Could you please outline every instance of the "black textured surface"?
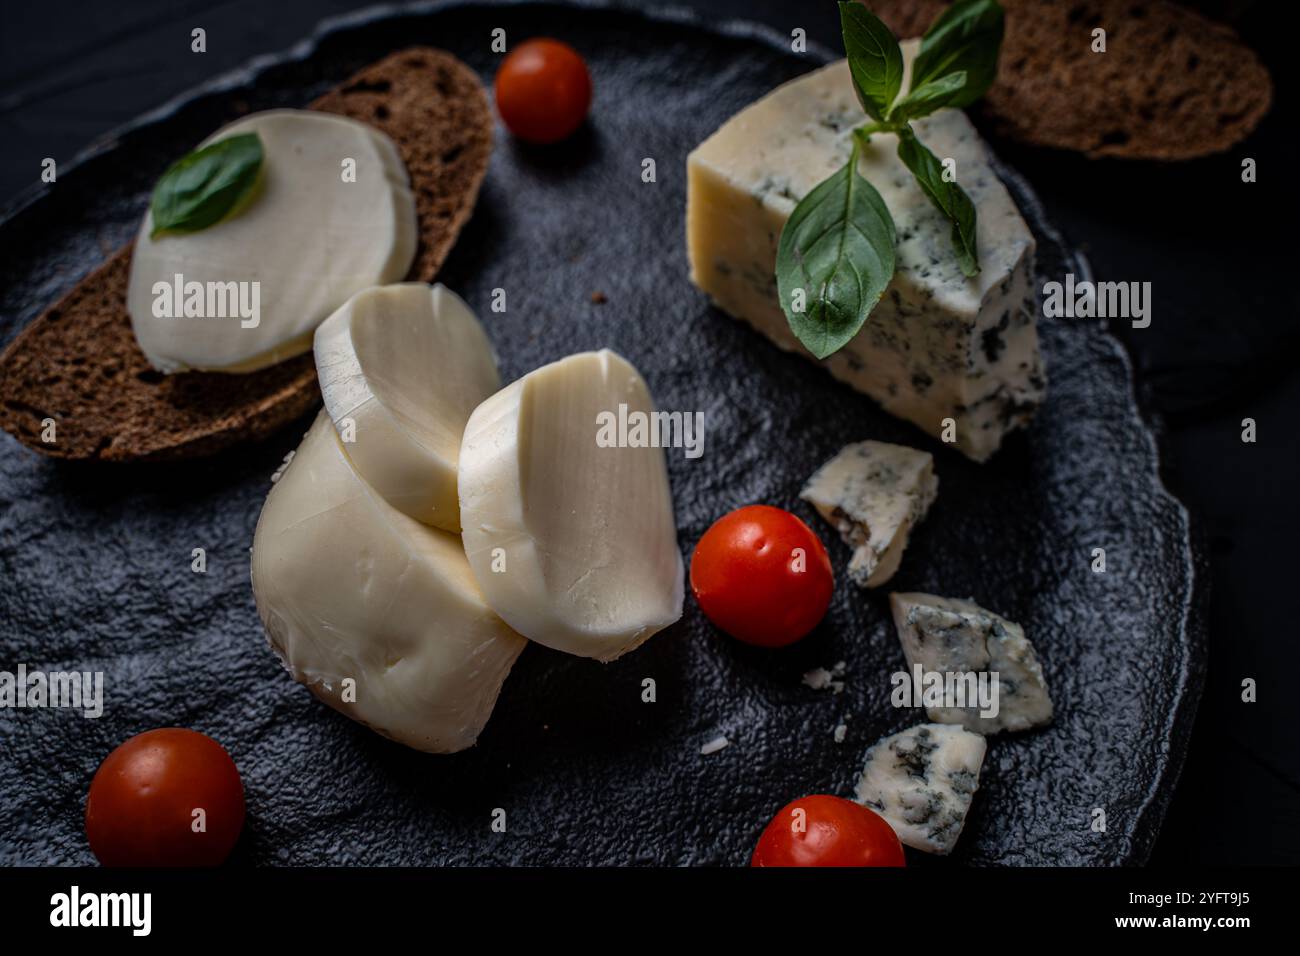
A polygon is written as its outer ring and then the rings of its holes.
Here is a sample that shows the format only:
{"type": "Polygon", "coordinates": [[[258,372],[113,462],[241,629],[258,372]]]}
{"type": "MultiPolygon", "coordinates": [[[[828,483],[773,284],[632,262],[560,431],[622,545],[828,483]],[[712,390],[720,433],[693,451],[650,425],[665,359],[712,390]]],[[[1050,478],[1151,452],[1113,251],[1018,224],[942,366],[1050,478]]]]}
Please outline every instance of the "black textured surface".
{"type": "MultiPolygon", "coordinates": [[[[154,176],[167,162],[239,110],[302,104],[332,82],[403,44],[428,43],[448,48],[491,79],[490,29],[562,35],[588,56],[597,89],[592,120],[569,144],[543,151],[500,140],[476,213],[440,276],[484,317],[507,379],[574,350],[612,346],[639,365],[662,408],[705,411],[708,433],[703,459],[669,456],[683,554],[726,509],[758,500],[793,508],[826,539],[842,583],[847,550],[795,495],[806,475],[844,443],[872,436],[935,451],[941,496],[911,546],[893,586],[968,596],[1022,623],[1039,648],[1058,710],[1053,726],[1036,734],[992,738],[980,792],[954,860],[973,863],[1130,863],[1146,858],[1184,754],[1204,662],[1186,515],[1158,483],[1154,445],[1137,414],[1124,353],[1095,323],[1042,322],[1050,395],[1034,426],[985,466],[973,465],[710,307],[687,280],[683,230],[685,153],[735,110],[818,60],[789,54],[783,39],[734,30],[721,33],[617,11],[465,6],[357,23],[221,89],[168,109],[60,178],[59,187],[0,226],[0,336],[8,337],[133,230],[154,176]],[[1108,573],[1090,572],[1091,548],[1106,548],[1108,573]],[[656,158],[658,183],[641,182],[641,158],[656,158]],[[496,287],[507,290],[507,313],[487,308],[496,287]],[[1106,832],[1090,830],[1092,808],[1106,808],[1106,832]]],[[[99,721],[65,711],[0,711],[0,863],[91,863],[80,828],[84,794],[97,763],[125,736],[160,725],[194,726],[228,747],[244,775],[250,816],[235,861],[262,863],[742,863],[772,812],[803,792],[849,793],[867,745],[921,718],[888,706],[888,675],[904,665],[882,595],[840,585],[825,623],[800,645],[772,654],[718,636],[688,598],[684,620],[623,660],[604,666],[530,646],[508,680],[492,721],[475,750],[451,757],[426,757],[385,741],[323,706],[287,677],[265,645],[248,588],[248,544],[271,474],[303,429],[190,466],[110,468],[58,465],[0,437],[0,669],[103,669],[107,709],[99,721]],[[802,672],[846,660],[848,686],[840,696],[803,687],[802,672]],[[732,746],[704,758],[698,746],[721,733],[732,746]],[[208,574],[189,570],[193,547],[208,549],[208,574]],[[640,702],[643,678],[658,681],[658,703],[640,702]],[[508,833],[488,829],[495,807],[508,811],[508,833]],[[831,730],[847,717],[847,740],[835,745],[831,730]]],[[[1008,178],[1040,240],[1040,272],[1081,270],[1015,177],[1008,178]]]]}

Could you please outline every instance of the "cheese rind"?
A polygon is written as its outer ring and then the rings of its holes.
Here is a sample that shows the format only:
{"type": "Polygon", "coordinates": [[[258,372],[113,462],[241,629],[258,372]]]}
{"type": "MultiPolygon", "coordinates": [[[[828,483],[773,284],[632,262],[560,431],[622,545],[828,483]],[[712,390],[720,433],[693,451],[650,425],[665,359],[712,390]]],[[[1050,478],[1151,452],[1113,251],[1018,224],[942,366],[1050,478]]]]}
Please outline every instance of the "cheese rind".
{"type": "Polygon", "coordinates": [[[312,347],[312,333],[323,320],[361,289],[402,279],[414,259],[417,239],[415,203],[405,167],[394,143],[380,131],[349,118],[312,110],[275,110],[247,115],[212,134],[201,146],[242,133],[257,133],[263,145],[263,162],[255,192],[236,213],[200,231],[151,237],[153,214],[147,211],[135,242],[126,302],[138,343],[152,365],[167,374],[191,369],[247,373],[305,352],[312,347]],[[229,313],[229,293],[243,288],[249,300],[257,282],[258,324],[246,328],[240,315],[156,316],[156,283],[174,284],[176,275],[213,292],[204,296],[204,312],[210,299],[215,311],[229,313]],[[355,161],[355,182],[344,179],[346,160],[355,161]]]}
{"type": "Polygon", "coordinates": [[[862,776],[856,787],[856,800],[879,813],[892,826],[902,843],[919,850],[939,854],[950,854],[959,837],[976,790],[987,744],[982,736],[947,724],[923,724],[881,739],[868,751],[862,776]]]}
{"type": "Polygon", "coordinates": [[[611,661],[681,617],[685,571],[678,546],[665,458],[662,447],[599,447],[601,415],[618,415],[621,404],[630,416],[655,411],[649,391],[634,366],[610,351],[576,354],[531,372],[478,406],[466,427],[460,455],[459,490],[465,552],[482,589],[495,610],[522,635],[559,651],[611,661]]]}
{"type": "Polygon", "coordinates": [[[499,389],[500,382],[488,337],[467,304],[441,284],[406,283],[366,289],[351,298],[316,330],[314,345],[315,359],[325,406],[355,468],[390,504],[417,520],[455,533],[460,531],[456,484],[460,445],[466,421],[477,405],[499,389]]]}
{"type": "Polygon", "coordinates": [[[944,673],[997,673],[998,715],[981,716],[978,704],[962,707],[927,707],[927,714],[932,721],[962,725],[968,730],[983,734],[1025,730],[1051,722],[1053,707],[1037,655],[1020,626],[971,602],[920,593],[898,593],[889,595],[895,626],[910,668],[919,664],[926,671],[944,673]]]}
{"type": "Polygon", "coordinates": [[[864,441],[848,445],[820,468],[807,482],[799,496],[813,505],[823,517],[840,532],[842,539],[855,551],[848,567],[849,578],[860,587],[876,587],[887,582],[897,570],[914,525],[923,518],[937,495],[938,480],[933,471],[933,456],[905,446],[873,441],[864,441]]]}
{"type": "Polygon", "coordinates": [[[417,522],[387,504],[354,470],[326,413],[321,413],[269,494],[257,524],[252,554],[252,580],[255,599],[270,644],[293,676],[334,709],[403,744],[426,752],[449,753],[471,747],[487,722],[507,674],[526,642],[491,610],[476,582],[456,537],[417,522]]]}
{"type": "MultiPolygon", "coordinates": [[[[1035,327],[1036,302],[1033,290],[1034,238],[992,168],[981,140],[960,110],[943,110],[913,123],[917,136],[941,160],[953,158],[958,182],[976,205],[980,274],[968,280],[961,272],[951,244],[951,223],[932,205],[896,154],[897,136],[880,132],[861,151],[858,170],[882,194],[898,232],[896,275],[860,332],[822,364],[836,377],[873,397],[887,410],[942,438],[946,418],[955,424],[955,447],[979,462],[994,454],[1007,432],[1027,424],[1046,387],[1035,327]]],[[[842,60],[782,86],[732,118],[688,156],[687,238],[692,281],[725,311],[748,322],[781,347],[812,357],[793,335],[779,303],[775,278],[776,249],[781,230],[798,201],[850,158],[853,128],[867,121],[855,97],[847,63],[842,60]]],[[[908,71],[916,44],[903,44],[908,71]]]]}

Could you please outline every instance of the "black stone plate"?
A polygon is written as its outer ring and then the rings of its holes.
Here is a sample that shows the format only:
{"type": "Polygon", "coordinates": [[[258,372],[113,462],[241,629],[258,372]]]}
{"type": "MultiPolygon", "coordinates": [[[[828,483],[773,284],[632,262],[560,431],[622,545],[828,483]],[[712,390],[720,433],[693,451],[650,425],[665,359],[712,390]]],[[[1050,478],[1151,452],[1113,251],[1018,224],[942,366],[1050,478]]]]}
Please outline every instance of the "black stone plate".
{"type": "MultiPolygon", "coordinates": [[[[1155,445],[1137,410],[1125,353],[1095,322],[1042,322],[1051,389],[1035,424],[984,466],[973,464],[716,310],[688,281],[684,245],[685,155],[747,102],[828,59],[829,51],[792,55],[787,38],[761,29],[591,7],[470,5],[397,13],[387,8],[331,24],[285,55],[260,60],[149,115],[62,170],[56,187],[24,197],[0,227],[0,334],[5,340],[133,233],[157,174],[212,130],[244,111],[302,104],[359,67],[407,44],[447,47],[490,81],[499,58],[488,49],[491,29],[502,26],[514,42],[537,33],[563,37],[587,56],[597,91],[589,125],[558,149],[526,149],[502,133],[476,212],[440,276],[484,317],[507,380],[571,352],[609,346],[636,362],[663,408],[705,412],[708,442],[702,459],[668,456],[684,556],[716,517],[743,503],[770,502],[800,513],[827,541],[840,583],[826,621],[800,645],[774,653],[748,647],[715,633],[689,597],[682,622],[610,666],[529,647],[510,676],[480,745],[455,757],[426,756],[390,743],[327,708],[289,679],[265,644],[249,589],[248,546],[272,473],[306,428],[306,420],[269,442],[184,465],[119,467],[51,462],[0,436],[0,669],[103,670],[106,710],[97,721],[66,710],[0,710],[0,863],[93,863],[82,832],[83,797],[99,761],[130,734],[174,724],[206,731],[227,746],[243,774],[249,813],[236,864],[744,864],[761,829],[784,802],[814,791],[849,795],[868,745],[923,718],[890,707],[888,676],[905,665],[881,593],[864,593],[844,583],[848,550],[796,495],[805,477],[844,443],[871,437],[934,451],[942,490],[892,585],[968,597],[1023,623],[1042,656],[1058,715],[1041,733],[992,738],[973,812],[951,861],[972,864],[1126,864],[1146,859],[1183,760],[1205,660],[1187,513],[1160,485],[1155,445]],[[811,691],[801,674],[845,660],[845,692],[811,691]],[[492,289],[506,289],[508,312],[490,312],[492,289]],[[207,574],[191,571],[191,550],[207,549],[207,574]],[[699,747],[720,734],[732,744],[707,757],[699,747]],[[1106,549],[1106,574],[1090,570],[1092,548],[1106,549]],[[489,829],[494,808],[507,810],[507,833],[489,829]],[[657,681],[657,703],[641,702],[643,679],[657,681]],[[656,159],[657,182],[641,181],[645,157],[656,159]]],[[[1041,278],[1085,272],[1019,177],[1002,171],[1038,237],[1041,278]]]]}

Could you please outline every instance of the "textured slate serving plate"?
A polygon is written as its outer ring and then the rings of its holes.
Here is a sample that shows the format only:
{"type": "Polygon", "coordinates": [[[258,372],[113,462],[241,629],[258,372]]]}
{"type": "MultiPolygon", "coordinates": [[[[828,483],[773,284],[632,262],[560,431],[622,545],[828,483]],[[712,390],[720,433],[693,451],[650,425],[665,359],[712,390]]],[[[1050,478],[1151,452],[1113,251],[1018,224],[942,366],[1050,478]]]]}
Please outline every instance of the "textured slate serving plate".
{"type": "MultiPolygon", "coordinates": [[[[507,379],[573,351],[611,346],[640,366],[662,408],[705,412],[708,438],[702,459],[668,456],[683,555],[717,516],[740,504],[766,501],[794,509],[824,536],[841,582],[849,552],[796,496],[804,478],[844,443],[871,437],[933,450],[942,491],[892,584],[975,599],[1023,624],[1042,655],[1058,715],[1044,732],[992,739],[975,806],[952,861],[976,864],[1115,864],[1141,862],[1149,851],[1185,752],[1203,666],[1202,621],[1186,512],[1160,486],[1155,445],[1136,408],[1125,354],[1094,322],[1042,322],[1051,389],[1034,426],[983,467],[972,464],[716,310],[688,283],[684,244],[685,154],[745,103],[828,58],[827,50],[794,56],[785,38],[743,25],[712,26],[603,8],[461,5],[397,14],[385,9],[329,25],[286,55],[259,61],[155,112],[61,171],[57,187],[24,198],[0,227],[0,336],[4,341],[132,234],[158,172],[212,130],[245,110],[300,105],[369,61],[416,42],[449,48],[490,80],[499,58],[489,50],[490,30],[562,36],[587,55],[597,90],[590,125],[560,148],[529,150],[502,135],[475,214],[440,276],[484,317],[507,379]],[[488,310],[493,288],[506,289],[508,312],[488,310]],[[1106,549],[1106,573],[1091,572],[1092,548],[1106,549]],[[657,183],[641,181],[644,157],[656,159],[657,183]],[[1105,810],[1105,832],[1092,829],[1096,807],[1105,810]]],[[[247,787],[248,821],[235,863],[743,864],[767,819],[790,798],[817,791],[848,794],[870,743],[923,718],[890,707],[888,675],[904,666],[883,595],[840,584],[825,622],[804,642],[777,653],[748,648],[716,634],[689,598],[682,622],[610,666],[529,647],[510,677],[479,746],[452,758],[421,755],[386,741],[321,705],[283,672],[265,644],[248,585],[248,546],[273,471],[302,435],[306,421],[268,442],[189,464],[145,468],[55,464],[0,436],[0,670],[103,670],[106,712],[96,721],[67,710],[0,710],[0,863],[93,863],[82,833],[83,795],[100,760],[128,735],[162,725],[190,726],[213,735],[233,753],[247,787]],[[844,693],[809,690],[802,673],[846,661],[844,693]],[[191,571],[191,549],[207,549],[207,574],[191,571]],[[707,757],[699,746],[720,734],[732,745],[707,757]],[[493,809],[507,810],[507,833],[490,831],[493,809]],[[641,702],[643,679],[657,681],[657,703],[641,702]]],[[[1003,172],[1038,237],[1042,278],[1087,270],[1052,228],[1025,183],[1003,172]]]]}

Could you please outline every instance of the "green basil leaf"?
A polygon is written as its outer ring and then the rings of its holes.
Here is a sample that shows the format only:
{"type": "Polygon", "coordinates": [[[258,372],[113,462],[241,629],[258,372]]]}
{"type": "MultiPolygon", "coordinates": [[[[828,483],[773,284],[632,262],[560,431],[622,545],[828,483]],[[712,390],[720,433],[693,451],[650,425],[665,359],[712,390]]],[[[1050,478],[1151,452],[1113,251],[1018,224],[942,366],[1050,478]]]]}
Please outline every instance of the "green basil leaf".
{"type": "Polygon", "coordinates": [[[866,113],[875,120],[884,120],[901,87],[903,71],[903,58],[898,42],[888,27],[860,3],[840,1],[839,7],[844,45],[856,94],[866,113]]]}
{"type": "Polygon", "coordinates": [[[958,108],[966,106],[983,96],[996,78],[998,58],[1004,32],[1004,14],[1001,6],[994,0],[959,0],[937,17],[922,39],[920,50],[912,65],[911,89],[915,90],[949,74],[961,71],[966,73],[965,87],[944,105],[958,108]]]}
{"type": "Polygon", "coordinates": [[[151,239],[165,232],[193,232],[209,227],[224,218],[247,197],[256,184],[263,160],[263,147],[257,133],[235,135],[213,143],[185,156],[166,170],[155,187],[151,202],[152,224],[151,239]]]}
{"type": "Polygon", "coordinates": [[[913,89],[904,97],[896,102],[890,111],[889,118],[891,122],[905,122],[934,112],[951,103],[954,95],[962,91],[966,84],[967,74],[963,71],[957,71],[913,89]]]}
{"type": "Polygon", "coordinates": [[[782,230],[778,247],[776,273],[780,301],[794,335],[819,359],[827,357],[853,339],[891,281],[895,270],[895,226],[881,195],[857,171],[858,150],[856,144],[847,164],[813,189],[795,208],[782,230]]]}
{"type": "Polygon", "coordinates": [[[943,167],[933,153],[916,138],[910,127],[903,127],[898,134],[898,153],[932,203],[952,222],[952,241],[962,272],[970,278],[980,271],[976,241],[976,210],[971,200],[956,182],[944,181],[943,167]]]}

